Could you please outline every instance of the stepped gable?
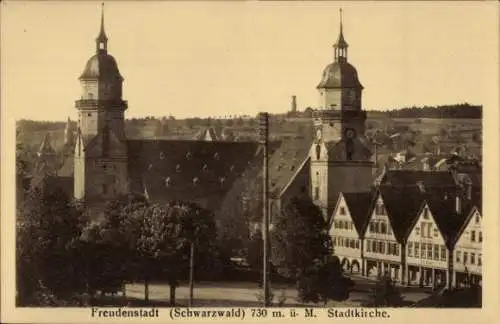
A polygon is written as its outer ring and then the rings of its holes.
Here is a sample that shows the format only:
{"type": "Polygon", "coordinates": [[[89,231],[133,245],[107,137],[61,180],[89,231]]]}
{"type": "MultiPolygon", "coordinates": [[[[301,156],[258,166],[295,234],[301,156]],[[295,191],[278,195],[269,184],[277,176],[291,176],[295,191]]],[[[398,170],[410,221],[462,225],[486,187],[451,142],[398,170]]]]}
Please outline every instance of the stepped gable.
{"type": "Polygon", "coordinates": [[[172,140],[127,140],[129,159],[128,168],[129,172],[131,191],[147,195],[151,201],[164,202],[175,200],[196,202],[212,210],[217,207],[223,197],[230,189],[236,179],[244,175],[245,171],[260,154],[259,144],[255,142],[216,142],[172,140]]]}
{"type": "Polygon", "coordinates": [[[303,139],[293,139],[291,140],[286,140],[281,142],[275,152],[270,154],[271,156],[269,160],[269,190],[271,194],[271,198],[278,198],[282,191],[292,180],[294,176],[299,170],[300,167],[305,163],[308,158],[310,148],[312,143],[303,139]]]}
{"type": "Polygon", "coordinates": [[[408,236],[411,230],[413,224],[416,220],[425,200],[425,195],[416,187],[402,187],[398,188],[394,187],[380,187],[380,192],[389,217],[394,234],[398,242],[403,242],[408,236]]]}
{"type": "Polygon", "coordinates": [[[344,193],[342,193],[348,207],[350,214],[355,226],[357,231],[362,238],[363,235],[369,220],[371,211],[376,197],[376,191],[372,191],[370,192],[344,193]]]}

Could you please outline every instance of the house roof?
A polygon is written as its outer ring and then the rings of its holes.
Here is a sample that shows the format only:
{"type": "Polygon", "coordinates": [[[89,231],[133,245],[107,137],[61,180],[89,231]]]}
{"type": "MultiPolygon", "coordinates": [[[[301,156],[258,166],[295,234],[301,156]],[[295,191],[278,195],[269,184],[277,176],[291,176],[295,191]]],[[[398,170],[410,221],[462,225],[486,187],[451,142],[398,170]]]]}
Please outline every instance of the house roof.
{"type": "Polygon", "coordinates": [[[427,202],[437,225],[448,247],[452,246],[455,239],[458,231],[461,226],[467,217],[467,212],[457,213],[456,207],[456,203],[455,199],[440,199],[428,196],[427,198],[427,202]]]}
{"type": "Polygon", "coordinates": [[[373,206],[373,202],[375,197],[375,191],[370,192],[346,193],[342,193],[348,208],[350,212],[351,217],[358,232],[360,236],[363,236],[366,225],[370,217],[370,213],[373,206]]]}
{"type": "Polygon", "coordinates": [[[424,202],[424,194],[416,187],[407,187],[403,188],[389,187],[381,187],[379,190],[389,217],[394,234],[397,240],[400,242],[404,241],[408,235],[415,220],[418,216],[418,213],[422,207],[424,202]]]}
{"type": "Polygon", "coordinates": [[[432,188],[433,187],[455,187],[456,183],[452,173],[447,171],[430,171],[408,170],[388,170],[382,179],[381,184],[396,187],[402,187],[413,186],[421,182],[426,187],[432,188]]]}

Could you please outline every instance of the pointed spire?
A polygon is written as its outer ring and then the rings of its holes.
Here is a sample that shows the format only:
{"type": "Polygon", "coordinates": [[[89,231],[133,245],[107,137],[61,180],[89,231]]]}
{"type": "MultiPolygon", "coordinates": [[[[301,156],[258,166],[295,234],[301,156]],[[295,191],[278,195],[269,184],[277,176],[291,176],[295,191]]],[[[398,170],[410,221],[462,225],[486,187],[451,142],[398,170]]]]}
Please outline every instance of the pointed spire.
{"type": "Polygon", "coordinates": [[[335,61],[346,61],[347,59],[347,52],[348,44],[345,40],[343,33],[343,17],[342,10],[340,7],[339,11],[340,19],[340,28],[339,35],[337,41],[334,45],[334,55],[335,61]]]}
{"type": "Polygon", "coordinates": [[[97,53],[102,52],[106,53],[107,51],[107,43],[108,39],[105,32],[104,23],[104,3],[102,3],[101,6],[101,22],[100,31],[98,37],[96,38],[96,42],[97,48],[96,46],[97,53]]]}
{"type": "Polygon", "coordinates": [[[55,151],[52,146],[50,142],[51,142],[50,133],[47,133],[45,136],[43,141],[38,152],[38,156],[42,156],[51,155],[55,154],[55,151]]]}

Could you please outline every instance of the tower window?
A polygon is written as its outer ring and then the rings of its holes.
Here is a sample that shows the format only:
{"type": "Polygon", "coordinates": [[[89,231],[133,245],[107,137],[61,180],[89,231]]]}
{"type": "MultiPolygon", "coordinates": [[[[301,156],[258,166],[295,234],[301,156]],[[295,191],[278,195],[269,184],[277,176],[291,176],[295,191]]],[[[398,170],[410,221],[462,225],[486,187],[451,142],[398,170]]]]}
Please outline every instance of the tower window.
{"type": "Polygon", "coordinates": [[[314,196],[315,198],[313,199],[318,200],[319,198],[319,187],[315,187],[315,192],[314,196]]]}
{"type": "Polygon", "coordinates": [[[320,158],[321,151],[321,147],[318,143],[316,146],[316,157],[318,161],[320,158]]]}
{"type": "Polygon", "coordinates": [[[104,49],[104,43],[102,42],[99,43],[99,48],[102,49],[104,49]]]}

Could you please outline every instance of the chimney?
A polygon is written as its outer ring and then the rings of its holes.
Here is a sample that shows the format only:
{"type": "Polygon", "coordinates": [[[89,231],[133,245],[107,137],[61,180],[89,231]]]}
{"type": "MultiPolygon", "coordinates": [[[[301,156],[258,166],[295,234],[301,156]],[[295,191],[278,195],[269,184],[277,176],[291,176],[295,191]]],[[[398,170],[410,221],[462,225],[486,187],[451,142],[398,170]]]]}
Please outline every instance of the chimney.
{"type": "Polygon", "coordinates": [[[456,210],[457,214],[461,214],[462,210],[462,203],[460,195],[457,194],[456,197],[456,210]]]}
{"type": "Polygon", "coordinates": [[[294,95],[290,98],[292,98],[291,105],[291,112],[295,113],[297,111],[296,96],[294,95]]]}

